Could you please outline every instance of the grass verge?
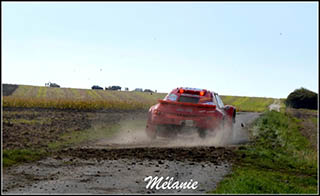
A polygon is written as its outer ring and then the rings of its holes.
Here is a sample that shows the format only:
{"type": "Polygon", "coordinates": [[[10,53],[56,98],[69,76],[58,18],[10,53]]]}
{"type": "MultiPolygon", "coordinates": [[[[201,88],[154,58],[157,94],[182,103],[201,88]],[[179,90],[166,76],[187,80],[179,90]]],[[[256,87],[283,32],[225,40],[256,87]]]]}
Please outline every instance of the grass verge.
{"type": "Polygon", "coordinates": [[[312,148],[308,140],[300,133],[299,120],[287,114],[273,111],[270,111],[263,114],[260,118],[256,120],[250,131],[253,138],[254,143],[241,147],[237,151],[237,159],[233,166],[233,172],[224,179],[212,193],[254,193],[258,194],[263,193],[275,194],[284,193],[317,193],[317,187],[318,183],[317,178],[317,151],[312,148]]]}

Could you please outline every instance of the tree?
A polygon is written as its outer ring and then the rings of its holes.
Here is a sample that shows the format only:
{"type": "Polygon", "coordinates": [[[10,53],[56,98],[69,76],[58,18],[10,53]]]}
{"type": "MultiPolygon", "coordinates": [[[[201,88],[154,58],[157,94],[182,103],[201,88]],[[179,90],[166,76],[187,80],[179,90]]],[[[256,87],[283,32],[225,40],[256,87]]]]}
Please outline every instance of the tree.
{"type": "Polygon", "coordinates": [[[293,91],[293,92],[289,94],[285,102],[285,103],[288,107],[297,108],[316,109],[317,109],[318,103],[318,94],[309,90],[305,88],[301,87],[300,89],[297,89],[293,91]]]}

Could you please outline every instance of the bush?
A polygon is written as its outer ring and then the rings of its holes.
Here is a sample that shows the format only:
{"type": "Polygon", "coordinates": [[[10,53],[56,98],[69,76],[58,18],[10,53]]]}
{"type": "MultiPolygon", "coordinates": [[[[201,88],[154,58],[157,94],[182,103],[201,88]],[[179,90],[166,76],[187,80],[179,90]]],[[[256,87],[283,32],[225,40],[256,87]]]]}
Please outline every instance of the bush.
{"type": "Polygon", "coordinates": [[[317,109],[318,104],[317,102],[318,98],[318,94],[309,90],[304,88],[299,88],[301,89],[296,89],[296,90],[289,94],[285,102],[286,106],[294,108],[300,108],[313,109],[317,109]]]}

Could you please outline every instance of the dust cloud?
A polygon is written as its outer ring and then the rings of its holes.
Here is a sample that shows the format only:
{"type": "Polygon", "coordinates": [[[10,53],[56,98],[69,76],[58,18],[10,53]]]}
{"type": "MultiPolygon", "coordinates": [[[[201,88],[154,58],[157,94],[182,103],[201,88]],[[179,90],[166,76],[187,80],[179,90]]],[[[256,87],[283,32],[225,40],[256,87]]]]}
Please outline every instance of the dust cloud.
{"type": "MultiPolygon", "coordinates": [[[[231,130],[227,128],[220,130],[215,130],[214,135],[212,132],[208,132],[207,136],[203,139],[199,137],[196,129],[192,130],[188,129],[188,134],[180,134],[175,138],[157,137],[154,141],[147,137],[145,130],[145,128],[147,121],[145,116],[132,116],[123,119],[119,122],[120,126],[119,130],[111,137],[103,138],[93,145],[96,147],[109,148],[123,148],[146,147],[180,147],[203,146],[223,146],[230,145],[241,142],[241,137],[243,137],[243,134],[236,133],[240,131],[239,128],[241,129],[240,125],[235,124],[232,133],[230,133],[231,130]]],[[[182,129],[182,133],[184,132],[182,129]]]]}

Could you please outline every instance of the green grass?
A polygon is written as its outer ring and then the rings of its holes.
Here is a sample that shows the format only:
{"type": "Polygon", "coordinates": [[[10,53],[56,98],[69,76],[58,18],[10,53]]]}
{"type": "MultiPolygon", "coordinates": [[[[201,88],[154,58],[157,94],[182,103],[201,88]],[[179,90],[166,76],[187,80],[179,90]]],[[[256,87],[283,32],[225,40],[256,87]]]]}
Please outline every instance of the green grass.
{"type": "Polygon", "coordinates": [[[31,119],[33,120],[25,119],[13,119],[7,120],[9,119],[4,119],[3,122],[7,123],[11,122],[9,123],[20,124],[27,124],[31,125],[42,124],[49,124],[51,123],[51,119],[31,119]]]}
{"type": "Polygon", "coordinates": [[[224,179],[213,193],[302,193],[317,193],[317,152],[311,147],[309,142],[306,138],[302,136],[299,130],[299,120],[295,119],[288,115],[280,112],[271,111],[263,114],[259,119],[255,121],[254,125],[251,129],[251,133],[254,143],[240,148],[236,152],[239,158],[233,165],[233,172],[224,179]]]}
{"type": "Polygon", "coordinates": [[[224,181],[220,186],[214,193],[223,193],[246,194],[250,193],[261,194],[265,194],[294,193],[298,194],[305,193],[317,193],[317,179],[314,177],[306,176],[300,175],[302,176],[274,171],[262,170],[259,168],[242,167],[236,166],[234,173],[228,177],[228,180],[224,181]]]}
{"type": "Polygon", "coordinates": [[[232,105],[236,107],[238,112],[239,111],[256,112],[262,112],[268,110],[268,106],[274,102],[274,100],[273,98],[255,97],[251,97],[231,96],[224,96],[222,95],[221,97],[225,105],[232,105]]]}
{"type": "Polygon", "coordinates": [[[3,167],[8,167],[22,162],[35,161],[40,159],[46,156],[47,154],[47,152],[43,150],[35,149],[18,149],[8,150],[4,149],[3,152],[3,167]]]}
{"type": "Polygon", "coordinates": [[[87,142],[103,138],[107,138],[111,136],[116,133],[119,128],[119,127],[118,123],[114,125],[107,125],[109,126],[103,125],[97,125],[89,129],[81,131],[75,131],[67,133],[62,135],[60,141],[56,141],[48,144],[49,149],[52,150],[58,150],[66,147],[73,146],[86,142],[87,142]]]}

